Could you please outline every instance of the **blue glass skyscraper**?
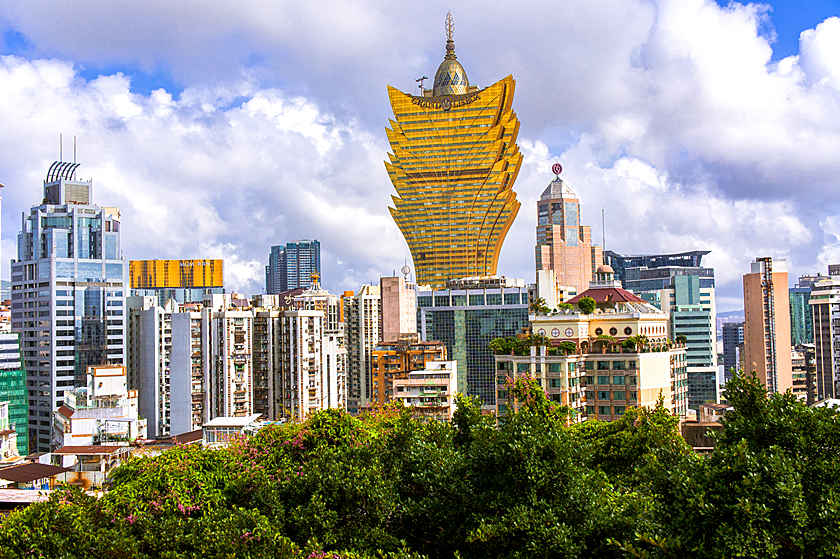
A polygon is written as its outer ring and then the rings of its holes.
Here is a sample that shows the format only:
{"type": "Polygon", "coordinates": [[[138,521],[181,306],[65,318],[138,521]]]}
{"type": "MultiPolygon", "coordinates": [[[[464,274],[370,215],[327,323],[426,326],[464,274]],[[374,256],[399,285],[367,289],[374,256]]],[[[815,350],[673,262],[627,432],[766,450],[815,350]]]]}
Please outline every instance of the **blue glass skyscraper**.
{"type": "Polygon", "coordinates": [[[321,272],[320,251],[320,244],[318,240],[302,240],[280,245],[271,246],[268,265],[266,267],[266,292],[270,294],[279,293],[293,289],[310,287],[312,283],[312,274],[316,273],[320,276],[321,272]]]}
{"type": "Polygon", "coordinates": [[[51,412],[64,403],[64,391],[86,385],[87,366],[107,364],[125,365],[125,322],[126,268],[120,245],[120,214],[117,208],[100,207],[93,203],[93,181],[76,179],[77,163],[56,162],[49,168],[44,184],[42,202],[23,215],[18,240],[18,254],[11,267],[12,297],[12,331],[21,333],[21,352],[28,379],[30,450],[50,451],[51,412]]]}

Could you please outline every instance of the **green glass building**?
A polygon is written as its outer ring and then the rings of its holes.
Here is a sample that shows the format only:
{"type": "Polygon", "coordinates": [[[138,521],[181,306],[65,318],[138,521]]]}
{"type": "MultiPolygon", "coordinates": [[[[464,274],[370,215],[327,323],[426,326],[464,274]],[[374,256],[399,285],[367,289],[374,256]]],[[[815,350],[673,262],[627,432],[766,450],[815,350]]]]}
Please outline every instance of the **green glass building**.
{"type": "Polygon", "coordinates": [[[529,327],[529,304],[527,290],[524,282],[495,277],[448,281],[446,289],[435,290],[419,289],[417,294],[418,330],[423,341],[441,341],[446,344],[449,358],[458,362],[458,391],[481,399],[484,405],[495,405],[495,383],[494,356],[487,344],[496,337],[514,336],[529,327]]]}
{"type": "Polygon", "coordinates": [[[814,343],[813,316],[809,303],[811,292],[811,287],[798,286],[789,289],[790,314],[791,324],[791,342],[792,346],[814,343]]]}
{"type": "Polygon", "coordinates": [[[18,452],[22,457],[29,453],[28,441],[29,437],[28,400],[26,384],[26,373],[21,363],[20,352],[20,339],[18,333],[1,333],[0,338],[0,402],[9,402],[9,421],[17,433],[17,442],[18,452]]]}

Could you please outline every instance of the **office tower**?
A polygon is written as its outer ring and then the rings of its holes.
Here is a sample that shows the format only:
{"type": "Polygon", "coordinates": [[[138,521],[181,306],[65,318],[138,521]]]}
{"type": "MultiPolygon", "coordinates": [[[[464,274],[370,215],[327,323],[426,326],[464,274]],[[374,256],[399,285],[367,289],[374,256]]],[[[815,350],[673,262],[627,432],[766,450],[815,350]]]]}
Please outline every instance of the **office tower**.
{"type": "Polygon", "coordinates": [[[538,213],[536,233],[536,271],[553,270],[557,290],[579,293],[589,288],[594,272],[603,262],[602,247],[593,244],[590,227],[582,225],[580,199],[571,187],[560,178],[561,165],[555,164],[556,178],[552,180],[542,194],[537,205],[538,213]]]}
{"type": "MultiPolygon", "coordinates": [[[[547,314],[535,314],[530,317],[532,333],[548,337],[552,348],[566,341],[574,344],[575,350],[567,355],[535,348],[530,356],[496,356],[498,377],[527,373],[543,378],[551,397],[559,402],[569,402],[570,407],[583,411],[583,417],[604,420],[618,419],[629,407],[655,407],[661,396],[666,409],[680,416],[685,415],[688,408],[687,368],[686,349],[680,344],[669,344],[669,315],[636,295],[606,280],[612,277],[611,267],[603,266],[604,280],[569,301],[575,305],[584,297],[590,297],[596,301],[597,312],[585,315],[576,309],[547,314]]],[[[506,411],[502,406],[510,405],[503,384],[497,387],[501,391],[500,414],[506,411]]]]}
{"type": "Polygon", "coordinates": [[[396,341],[404,334],[416,334],[417,330],[416,290],[415,286],[409,283],[403,277],[381,277],[380,281],[381,337],[382,341],[396,341]]]}
{"type": "Polygon", "coordinates": [[[722,338],[724,349],[724,380],[728,382],[732,377],[734,373],[739,371],[738,347],[742,345],[744,341],[744,322],[727,322],[722,324],[722,338]]]}
{"type": "Polygon", "coordinates": [[[245,417],[254,413],[253,360],[253,313],[249,310],[235,310],[231,308],[212,309],[206,307],[202,312],[202,327],[206,334],[207,359],[203,362],[206,394],[205,403],[208,419],[223,416],[245,417]]]}
{"type": "Polygon", "coordinates": [[[363,285],[355,295],[344,297],[344,317],[347,352],[347,364],[348,410],[352,413],[357,413],[368,404],[372,395],[372,351],[381,340],[380,331],[380,304],[381,294],[379,286],[363,285]]]}
{"type": "Polygon", "coordinates": [[[50,166],[43,184],[42,204],[32,207],[29,215],[22,216],[21,230],[18,236],[18,254],[11,267],[12,295],[12,330],[20,333],[24,365],[28,376],[31,451],[48,451],[50,446],[50,427],[52,411],[63,403],[65,391],[85,384],[87,367],[107,364],[125,365],[125,299],[127,287],[125,264],[120,247],[120,213],[118,209],[98,206],[93,201],[93,182],[76,178],[77,163],[55,162],[50,166]]]}
{"type": "MultiPolygon", "coordinates": [[[[671,277],[671,272],[659,272],[663,275],[657,276],[657,272],[648,271],[643,273],[642,269],[651,270],[657,268],[663,268],[674,267],[682,269],[695,268],[701,268],[702,257],[711,251],[692,251],[680,253],[653,255],[646,255],[624,256],[608,249],[604,254],[605,263],[613,267],[615,278],[621,282],[624,289],[635,291],[648,289],[647,284],[638,282],[671,277]],[[639,269],[632,277],[627,278],[625,273],[626,269],[639,269]],[[637,283],[626,284],[627,279],[637,283]]],[[[701,270],[686,271],[702,277],[705,273],[701,270]]]]}
{"type": "Polygon", "coordinates": [[[791,349],[792,373],[792,391],[795,396],[811,406],[817,400],[816,395],[816,363],[815,348],[814,344],[800,344],[791,349]]]}
{"type": "Polygon", "coordinates": [[[0,402],[8,402],[8,410],[10,426],[17,432],[17,448],[20,455],[25,457],[29,452],[29,411],[26,373],[22,365],[20,349],[20,335],[16,333],[0,333],[0,402]]]}
{"type": "Polygon", "coordinates": [[[170,298],[181,304],[185,303],[202,302],[208,294],[224,294],[223,271],[223,259],[196,259],[194,260],[133,260],[129,262],[129,274],[131,285],[131,294],[135,296],[156,296],[159,305],[163,306],[170,298]]]}
{"type": "Polygon", "coordinates": [[[520,207],[512,188],[523,160],[516,143],[519,122],[512,109],[515,81],[509,76],[483,89],[470,85],[466,72],[455,55],[452,20],[448,14],[446,54],[435,75],[433,89],[422,88],[418,96],[388,86],[388,94],[394,117],[386,131],[391,148],[385,166],[396,191],[390,212],[408,244],[414,263],[417,284],[442,287],[448,279],[494,275],[503,241],[520,207]]]}
{"type": "Polygon", "coordinates": [[[816,368],[815,379],[816,399],[821,400],[831,398],[837,398],[840,393],[840,322],[835,318],[840,312],[840,277],[833,275],[831,277],[819,282],[814,286],[809,299],[809,303],[812,313],[816,368]]]}
{"type": "Polygon", "coordinates": [[[810,295],[813,288],[816,283],[827,278],[824,276],[800,276],[796,286],[789,289],[789,298],[791,321],[791,344],[795,346],[803,344],[814,344],[813,317],[809,303],[810,295]]]}
{"type": "Polygon", "coordinates": [[[394,397],[410,409],[415,417],[445,421],[451,420],[457,407],[455,400],[458,383],[457,361],[430,361],[425,368],[409,372],[406,376],[393,380],[394,397]]]}
{"type": "MultiPolygon", "coordinates": [[[[446,361],[447,357],[446,345],[439,341],[419,341],[417,334],[407,334],[398,339],[384,341],[377,345],[373,351],[372,364],[373,387],[370,405],[381,405],[394,398],[394,383],[396,379],[406,378],[410,372],[424,369],[430,361],[446,361]]],[[[413,320],[416,321],[416,312],[413,320]]]]}
{"type": "Polygon", "coordinates": [[[790,313],[789,307],[787,261],[765,257],[758,258],[751,265],[751,272],[743,276],[745,324],[744,329],[744,359],[747,369],[754,372],[770,393],[784,392],[791,388],[790,313]]]}
{"type": "Polygon", "coordinates": [[[281,245],[272,246],[269,255],[269,262],[266,268],[266,293],[271,294],[276,294],[299,288],[311,287],[313,274],[321,275],[320,244],[318,240],[301,240],[281,245]]]}
{"type": "Polygon", "coordinates": [[[685,338],[688,385],[688,406],[699,413],[701,403],[716,403],[719,399],[717,378],[716,321],[714,270],[710,268],[667,266],[658,268],[625,268],[625,284],[637,286],[634,292],[669,315],[669,339],[685,338]],[[645,277],[653,274],[657,277],[645,277]]]}
{"type": "Polygon", "coordinates": [[[518,335],[528,328],[528,294],[524,281],[499,277],[487,278],[468,278],[461,280],[450,280],[444,289],[418,288],[418,327],[421,339],[427,341],[441,341],[446,345],[448,359],[458,361],[458,372],[459,392],[479,397],[486,406],[495,404],[495,376],[493,355],[488,345],[494,338],[518,335]]]}

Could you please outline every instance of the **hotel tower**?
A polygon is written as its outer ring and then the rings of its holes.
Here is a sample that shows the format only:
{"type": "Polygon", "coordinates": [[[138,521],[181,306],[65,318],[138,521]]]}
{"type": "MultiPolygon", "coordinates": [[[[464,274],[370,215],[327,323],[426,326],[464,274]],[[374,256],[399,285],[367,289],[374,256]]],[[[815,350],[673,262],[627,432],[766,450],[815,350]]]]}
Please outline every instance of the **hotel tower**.
{"type": "Polygon", "coordinates": [[[512,188],[523,160],[516,143],[520,123],[512,109],[515,81],[510,75],[483,89],[470,84],[465,69],[457,59],[454,46],[452,15],[448,14],[446,20],[446,39],[445,56],[435,75],[432,89],[424,89],[421,77],[419,96],[406,93],[389,86],[388,93],[394,117],[386,131],[392,150],[385,165],[396,191],[390,211],[406,240],[414,260],[417,284],[443,287],[449,279],[494,275],[503,241],[521,206],[512,188]]]}

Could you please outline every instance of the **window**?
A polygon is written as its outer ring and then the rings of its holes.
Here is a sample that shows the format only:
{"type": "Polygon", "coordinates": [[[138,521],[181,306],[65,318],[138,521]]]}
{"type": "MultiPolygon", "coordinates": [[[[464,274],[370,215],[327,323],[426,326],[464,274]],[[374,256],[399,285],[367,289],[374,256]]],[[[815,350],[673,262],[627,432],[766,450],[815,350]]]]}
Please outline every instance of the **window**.
{"type": "Polygon", "coordinates": [[[625,378],[625,384],[630,385],[635,385],[636,383],[636,376],[634,375],[626,375],[625,378]]]}
{"type": "Polygon", "coordinates": [[[613,400],[624,400],[626,399],[626,395],[625,391],[613,391],[613,400]]]}
{"type": "Polygon", "coordinates": [[[612,368],[615,370],[624,370],[624,361],[613,361],[612,364],[612,368]]]}
{"type": "Polygon", "coordinates": [[[610,392],[608,391],[598,391],[597,395],[597,399],[600,400],[610,401],[610,392]]]}
{"type": "Polygon", "coordinates": [[[609,370],[610,368],[610,362],[608,361],[598,361],[597,364],[597,369],[600,370],[609,370]]]}
{"type": "Polygon", "coordinates": [[[631,391],[627,393],[627,401],[632,402],[636,402],[637,400],[637,394],[635,391],[631,391]]]}
{"type": "Polygon", "coordinates": [[[517,363],[516,371],[521,373],[524,372],[529,372],[530,370],[530,363],[517,363]]]}
{"type": "Polygon", "coordinates": [[[615,406],[615,414],[618,415],[623,415],[625,411],[625,406],[615,406]]]}
{"type": "Polygon", "coordinates": [[[553,388],[563,388],[563,379],[552,378],[551,380],[550,378],[550,387],[553,388]]]}
{"type": "Polygon", "coordinates": [[[504,303],[507,305],[511,305],[520,304],[520,293],[504,293],[504,303]]]}
{"type": "Polygon", "coordinates": [[[584,367],[585,370],[594,370],[594,365],[596,364],[592,361],[586,361],[584,367]]]}
{"type": "Polygon", "coordinates": [[[632,334],[632,330],[630,327],[626,327],[624,330],[624,334],[629,336],[630,335],[632,334]]]}
{"type": "MultiPolygon", "coordinates": [[[[562,373],[563,371],[563,364],[561,363],[549,363],[548,366],[548,371],[552,373],[562,373]]],[[[573,365],[573,363],[569,365],[573,365]]]]}
{"type": "Polygon", "coordinates": [[[598,406],[598,414],[601,415],[611,415],[610,412],[610,407],[608,406],[598,406]]]}
{"type": "Polygon", "coordinates": [[[627,369],[630,370],[635,370],[637,369],[637,365],[636,361],[632,360],[627,362],[627,369]]]}
{"type": "Polygon", "coordinates": [[[615,336],[617,333],[618,332],[616,328],[615,327],[611,327],[609,331],[610,335],[615,336]]]}
{"type": "Polygon", "coordinates": [[[588,415],[593,415],[595,411],[595,407],[593,406],[586,406],[585,408],[587,416],[588,415]]]}
{"type": "Polygon", "coordinates": [[[624,385],[625,383],[625,377],[622,375],[616,375],[618,376],[613,376],[613,380],[612,384],[617,385],[624,385]]]}
{"type": "Polygon", "coordinates": [[[602,335],[603,333],[603,329],[601,328],[596,328],[595,333],[597,335],[602,335]]]}
{"type": "Polygon", "coordinates": [[[599,375],[597,378],[598,382],[596,383],[600,385],[605,385],[609,384],[609,378],[608,374],[603,376],[599,375]]]}

